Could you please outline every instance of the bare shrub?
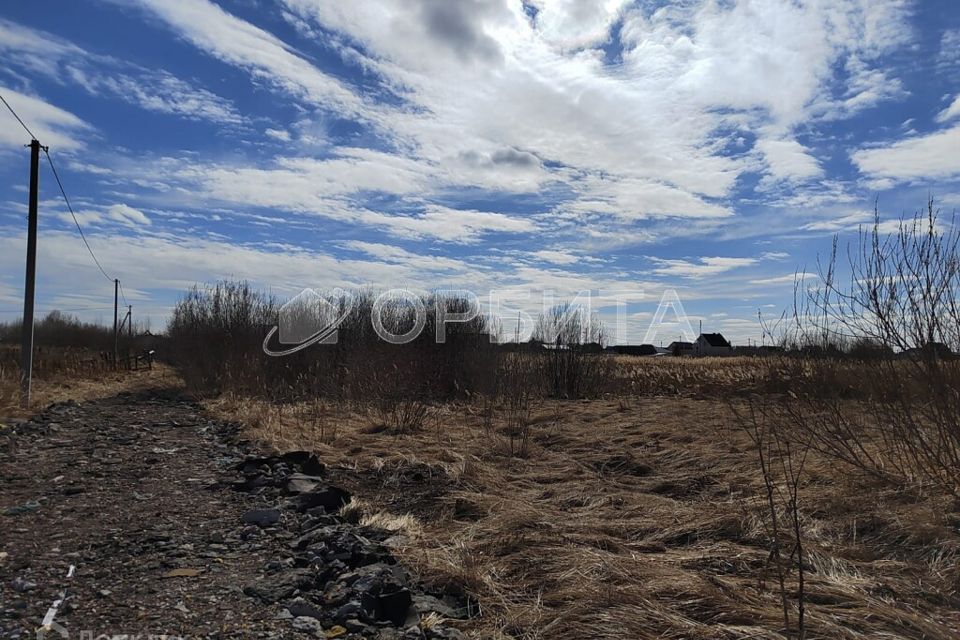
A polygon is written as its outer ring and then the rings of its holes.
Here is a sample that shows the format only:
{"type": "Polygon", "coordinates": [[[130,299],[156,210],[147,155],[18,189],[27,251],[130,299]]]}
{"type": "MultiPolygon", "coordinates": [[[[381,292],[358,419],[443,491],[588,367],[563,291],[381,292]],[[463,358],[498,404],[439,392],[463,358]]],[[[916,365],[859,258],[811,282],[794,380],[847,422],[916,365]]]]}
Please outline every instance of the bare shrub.
{"type": "Polygon", "coordinates": [[[808,347],[807,374],[794,379],[783,407],[798,437],[804,437],[812,447],[869,474],[890,481],[931,486],[960,498],[960,361],[953,355],[960,344],[960,235],[953,220],[943,221],[930,200],[924,212],[899,220],[891,234],[877,214],[871,229],[862,231],[856,246],[848,248],[846,264],[839,263],[836,239],[829,258],[819,265],[819,284],[806,288],[798,284],[793,321],[784,337],[791,345],[808,347]],[[834,345],[851,345],[860,373],[854,373],[834,345]],[[848,402],[843,398],[855,397],[858,402],[848,402]],[[844,266],[847,278],[839,276],[844,266]]]}
{"type": "Polygon", "coordinates": [[[770,545],[767,566],[773,570],[776,577],[783,617],[784,631],[787,638],[794,637],[791,613],[794,609],[791,599],[796,600],[796,637],[803,639],[806,633],[805,614],[805,562],[799,499],[804,467],[810,450],[809,442],[791,439],[792,430],[783,421],[783,414],[776,410],[777,399],[764,398],[749,398],[746,410],[742,411],[732,404],[731,408],[741,428],[748,436],[756,449],[758,469],[763,482],[764,495],[760,518],[770,545]],[[796,576],[794,589],[788,583],[794,572],[796,576]]]}
{"type": "Polygon", "coordinates": [[[601,395],[609,392],[614,381],[615,364],[612,358],[602,354],[604,336],[602,324],[594,317],[588,317],[583,309],[570,304],[556,305],[538,318],[531,343],[543,345],[544,350],[541,360],[543,376],[549,386],[549,391],[557,398],[576,398],[601,395]]]}
{"type": "MultiPolygon", "coordinates": [[[[189,385],[203,392],[235,391],[282,400],[298,400],[320,397],[363,404],[376,395],[420,396],[435,399],[448,399],[484,391],[496,363],[497,349],[491,344],[487,320],[481,315],[465,322],[437,323],[436,308],[452,314],[464,311],[471,303],[455,296],[425,298],[419,301],[428,312],[424,329],[413,341],[394,345],[380,339],[373,329],[374,297],[370,291],[361,292],[351,299],[342,296],[331,300],[345,315],[337,327],[337,340],[332,344],[319,344],[283,357],[270,357],[262,351],[263,339],[277,322],[281,305],[278,299],[253,291],[247,283],[223,282],[207,288],[193,288],[176,305],[168,329],[176,361],[189,385]],[[435,341],[439,323],[444,326],[444,342],[435,341]]],[[[410,305],[402,300],[388,302],[379,309],[382,327],[395,334],[404,334],[415,320],[410,305]]],[[[284,309],[296,317],[286,319],[296,325],[311,326],[316,310],[303,305],[284,309]]]]}

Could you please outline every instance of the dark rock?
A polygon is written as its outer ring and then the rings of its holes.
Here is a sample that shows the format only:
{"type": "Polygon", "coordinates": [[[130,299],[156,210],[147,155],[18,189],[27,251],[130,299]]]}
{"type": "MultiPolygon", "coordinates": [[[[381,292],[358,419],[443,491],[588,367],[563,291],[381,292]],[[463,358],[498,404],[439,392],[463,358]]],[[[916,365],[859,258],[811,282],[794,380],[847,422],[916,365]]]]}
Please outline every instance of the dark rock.
{"type": "Polygon", "coordinates": [[[295,509],[302,513],[317,507],[323,507],[327,513],[336,513],[343,506],[350,501],[350,494],[345,490],[335,487],[325,487],[315,489],[309,492],[297,495],[292,499],[292,503],[295,509]]]}
{"type": "Polygon", "coordinates": [[[293,617],[300,617],[305,616],[320,619],[324,618],[324,612],[320,607],[302,597],[298,597],[292,601],[287,605],[287,609],[293,617]]]}
{"type": "Polygon", "coordinates": [[[254,524],[263,527],[269,526],[278,523],[282,513],[276,509],[256,509],[246,512],[243,516],[243,522],[247,524],[254,524]]]}
{"type": "Polygon", "coordinates": [[[241,481],[233,482],[232,487],[235,491],[247,492],[251,492],[268,485],[268,481],[267,477],[261,474],[254,474],[241,481]]]}
{"type": "Polygon", "coordinates": [[[445,618],[458,618],[462,617],[457,611],[443,602],[432,596],[426,595],[412,595],[411,607],[420,615],[426,615],[430,613],[435,613],[445,618]]]}
{"type": "Polygon", "coordinates": [[[350,633],[364,635],[370,635],[374,632],[375,628],[356,619],[348,619],[342,623],[344,628],[350,633]]]}
{"type": "Polygon", "coordinates": [[[401,625],[406,620],[411,604],[411,593],[405,588],[399,589],[401,590],[384,593],[378,596],[378,604],[377,619],[389,621],[396,625],[401,625]]]}
{"type": "Polygon", "coordinates": [[[293,628],[303,632],[312,634],[318,637],[324,637],[324,633],[322,625],[319,620],[312,617],[300,616],[293,619],[292,624],[293,628]]]}
{"type": "Polygon", "coordinates": [[[300,473],[294,473],[287,478],[286,491],[291,494],[295,494],[308,493],[313,491],[322,485],[323,479],[318,476],[313,476],[300,473]]]}
{"type": "Polygon", "coordinates": [[[359,602],[355,601],[349,601],[338,608],[334,614],[334,618],[337,622],[342,623],[349,619],[360,617],[365,613],[363,608],[359,602]]]}
{"type": "Polygon", "coordinates": [[[16,577],[10,584],[11,588],[19,592],[24,592],[31,591],[37,588],[37,584],[21,577],[16,577]]]}
{"type": "Polygon", "coordinates": [[[243,591],[247,595],[260,599],[264,603],[273,603],[288,598],[301,591],[307,591],[313,589],[316,584],[316,576],[312,571],[304,569],[295,569],[262,579],[245,587],[243,591]]]}
{"type": "Polygon", "coordinates": [[[281,459],[299,468],[301,472],[313,476],[319,476],[324,474],[326,469],[324,464],[319,461],[315,454],[304,451],[294,451],[282,454],[281,459]]]}
{"type": "Polygon", "coordinates": [[[29,500],[22,505],[18,505],[7,508],[4,512],[5,515],[12,516],[35,511],[40,508],[39,502],[33,500],[29,500]]]}

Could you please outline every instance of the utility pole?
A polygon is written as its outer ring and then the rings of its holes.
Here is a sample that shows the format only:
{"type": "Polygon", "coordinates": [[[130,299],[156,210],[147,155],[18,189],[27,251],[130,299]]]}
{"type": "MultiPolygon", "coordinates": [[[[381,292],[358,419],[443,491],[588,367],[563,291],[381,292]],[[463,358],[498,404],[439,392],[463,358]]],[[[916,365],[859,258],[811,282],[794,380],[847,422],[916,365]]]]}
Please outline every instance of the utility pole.
{"type": "Polygon", "coordinates": [[[25,408],[29,407],[31,394],[34,335],[34,314],[36,267],[37,229],[38,224],[39,154],[41,146],[37,139],[32,139],[30,145],[31,154],[28,208],[28,227],[24,303],[21,333],[21,406],[25,408]]]}
{"type": "Polygon", "coordinates": [[[119,279],[114,279],[115,289],[114,312],[114,338],[113,361],[113,367],[116,371],[118,363],[118,339],[119,335],[118,316],[118,303],[119,279]]]}
{"type": "Polygon", "coordinates": [[[128,333],[129,347],[132,351],[133,345],[133,341],[132,318],[132,305],[128,305],[128,312],[127,316],[128,324],[128,333]]]}

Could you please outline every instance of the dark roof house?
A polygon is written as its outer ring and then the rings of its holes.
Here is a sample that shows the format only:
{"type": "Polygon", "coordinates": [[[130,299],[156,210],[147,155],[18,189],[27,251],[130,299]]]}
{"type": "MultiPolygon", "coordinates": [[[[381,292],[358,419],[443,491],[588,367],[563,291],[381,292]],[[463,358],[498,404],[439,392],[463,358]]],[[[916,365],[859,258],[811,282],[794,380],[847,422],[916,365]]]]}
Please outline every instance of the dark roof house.
{"type": "Polygon", "coordinates": [[[710,347],[723,347],[730,348],[731,344],[719,333],[707,333],[700,336],[710,347]]]}

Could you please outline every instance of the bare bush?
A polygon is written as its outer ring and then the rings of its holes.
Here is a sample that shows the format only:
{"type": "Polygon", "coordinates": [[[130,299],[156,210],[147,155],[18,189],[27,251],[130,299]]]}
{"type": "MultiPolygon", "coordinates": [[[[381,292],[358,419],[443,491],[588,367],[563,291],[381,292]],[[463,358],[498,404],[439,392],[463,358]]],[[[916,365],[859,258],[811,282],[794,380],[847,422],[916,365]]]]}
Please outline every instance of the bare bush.
{"type": "MultiPolygon", "coordinates": [[[[254,291],[245,283],[224,282],[208,288],[194,288],[176,305],[168,329],[177,363],[188,383],[197,390],[214,392],[225,391],[262,395],[279,400],[296,400],[323,397],[339,401],[364,403],[380,395],[445,399],[485,391],[496,365],[496,350],[490,339],[486,319],[480,315],[468,321],[445,324],[436,320],[436,309],[463,310],[470,302],[454,297],[445,299],[427,298],[419,301],[427,311],[425,326],[416,338],[401,345],[384,342],[375,332],[371,320],[375,298],[371,292],[362,292],[349,300],[344,297],[332,299],[345,315],[337,327],[337,340],[331,344],[319,344],[283,357],[269,357],[262,348],[264,338],[277,323],[281,305],[277,299],[254,291]],[[443,343],[435,340],[438,324],[444,324],[445,334],[443,343]]],[[[378,309],[383,327],[396,335],[408,331],[414,320],[410,306],[402,300],[392,301],[378,309]]],[[[314,309],[301,305],[283,310],[296,316],[286,320],[295,326],[314,327],[314,309]]]]}
{"type": "Polygon", "coordinates": [[[744,411],[732,403],[731,408],[741,428],[747,435],[756,449],[758,469],[763,482],[764,500],[760,518],[770,545],[767,566],[773,570],[776,577],[783,617],[784,631],[787,638],[794,637],[791,613],[795,610],[791,600],[796,600],[796,637],[803,639],[806,633],[805,612],[805,560],[799,500],[804,468],[810,448],[809,441],[791,439],[793,432],[783,420],[783,414],[776,410],[778,400],[766,396],[761,399],[750,398],[744,411]],[[795,572],[795,588],[788,584],[795,572]]]}
{"type": "Polygon", "coordinates": [[[813,373],[794,380],[783,408],[798,433],[813,447],[873,476],[894,482],[930,485],[960,498],[960,361],[953,355],[960,343],[960,233],[953,220],[943,221],[930,200],[925,210],[898,222],[893,230],[876,215],[872,228],[861,232],[857,245],[848,249],[846,264],[838,262],[837,240],[828,259],[819,266],[819,284],[806,288],[798,285],[794,316],[786,339],[794,345],[803,345],[819,356],[804,363],[813,373]],[[837,357],[835,345],[847,345],[870,373],[867,386],[851,380],[849,366],[837,357]],[[859,387],[858,403],[844,402],[843,388],[859,387]]]}
{"type": "Polygon", "coordinates": [[[541,361],[542,375],[549,386],[549,391],[557,398],[575,398],[600,395],[609,391],[613,382],[615,363],[611,358],[602,355],[604,337],[602,324],[594,317],[589,317],[583,309],[573,305],[566,304],[556,306],[540,316],[533,334],[532,343],[541,345],[544,349],[541,361]]]}

